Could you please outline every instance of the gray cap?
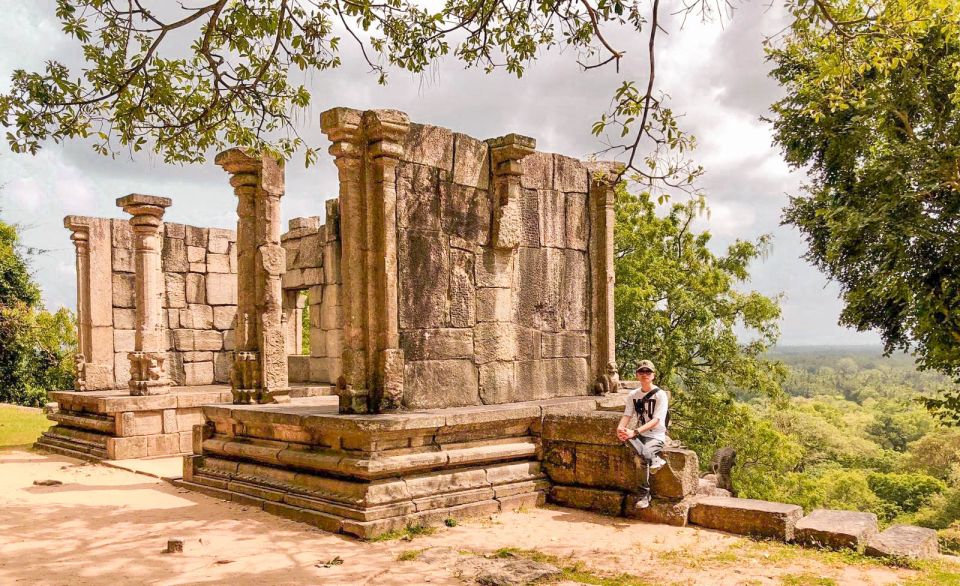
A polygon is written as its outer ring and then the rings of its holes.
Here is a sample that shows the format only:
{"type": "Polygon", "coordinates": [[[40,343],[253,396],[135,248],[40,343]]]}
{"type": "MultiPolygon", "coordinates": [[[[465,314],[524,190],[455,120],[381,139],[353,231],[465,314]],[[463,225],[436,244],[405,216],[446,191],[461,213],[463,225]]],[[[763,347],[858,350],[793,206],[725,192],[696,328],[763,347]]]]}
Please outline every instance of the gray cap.
{"type": "Polygon", "coordinates": [[[638,370],[646,368],[652,371],[657,372],[653,364],[650,360],[641,360],[637,366],[636,370],[638,370]]]}

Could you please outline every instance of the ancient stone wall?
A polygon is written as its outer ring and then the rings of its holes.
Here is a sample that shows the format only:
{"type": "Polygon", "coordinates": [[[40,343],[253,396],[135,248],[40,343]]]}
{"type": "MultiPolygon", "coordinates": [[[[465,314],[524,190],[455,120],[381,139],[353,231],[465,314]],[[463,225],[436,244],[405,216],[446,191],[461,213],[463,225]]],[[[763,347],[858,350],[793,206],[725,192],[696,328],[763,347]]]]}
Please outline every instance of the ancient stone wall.
{"type": "Polygon", "coordinates": [[[483,141],[443,128],[410,123],[404,113],[388,110],[360,111],[339,108],[326,112],[321,119],[340,173],[340,188],[345,330],[341,411],[388,410],[396,407],[425,408],[491,404],[590,394],[613,361],[612,268],[613,188],[609,164],[593,167],[566,156],[536,152],[534,139],[513,135],[483,141]]]}
{"type": "Polygon", "coordinates": [[[340,299],[340,248],[338,226],[338,201],[333,199],[326,202],[326,223],[321,225],[319,217],[296,218],[289,221],[289,231],[280,237],[286,254],[286,271],[282,279],[284,295],[284,315],[290,382],[333,382],[340,376],[343,329],[340,299]],[[309,354],[302,354],[302,313],[305,307],[309,307],[309,354]]]}
{"type": "MultiPolygon", "coordinates": [[[[165,223],[161,265],[165,280],[164,311],[169,351],[167,369],[173,385],[199,385],[228,382],[232,363],[233,323],[236,310],[236,259],[234,231],[165,223]]],[[[128,220],[70,216],[65,223],[75,233],[93,233],[95,237],[84,240],[84,255],[95,260],[92,266],[81,270],[81,252],[78,246],[78,308],[81,337],[88,337],[83,353],[96,356],[108,352],[113,354],[109,369],[112,380],[92,388],[127,388],[130,375],[130,365],[127,355],[135,347],[135,285],[133,235],[128,220]]]]}

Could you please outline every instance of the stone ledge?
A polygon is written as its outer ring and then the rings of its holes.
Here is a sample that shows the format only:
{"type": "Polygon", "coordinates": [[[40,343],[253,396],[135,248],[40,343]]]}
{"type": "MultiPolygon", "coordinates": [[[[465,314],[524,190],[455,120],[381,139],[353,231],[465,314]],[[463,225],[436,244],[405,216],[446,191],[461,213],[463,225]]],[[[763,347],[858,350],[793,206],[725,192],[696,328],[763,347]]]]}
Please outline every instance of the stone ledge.
{"type": "Polygon", "coordinates": [[[793,540],[795,525],[804,514],[800,506],[749,499],[718,497],[704,497],[697,500],[690,510],[688,522],[702,527],[719,530],[735,534],[774,538],[788,542],[793,540]]]}

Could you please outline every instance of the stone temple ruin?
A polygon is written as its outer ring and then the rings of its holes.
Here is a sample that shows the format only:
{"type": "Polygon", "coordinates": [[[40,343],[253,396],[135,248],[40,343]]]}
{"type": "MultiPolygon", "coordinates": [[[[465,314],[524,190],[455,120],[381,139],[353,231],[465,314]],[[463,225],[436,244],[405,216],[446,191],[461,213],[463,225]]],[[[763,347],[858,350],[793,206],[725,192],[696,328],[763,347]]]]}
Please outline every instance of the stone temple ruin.
{"type": "Polygon", "coordinates": [[[700,475],[697,456],[688,449],[666,449],[667,465],[652,478],[652,506],[636,510],[634,492],[643,466],[613,435],[626,398],[616,372],[613,309],[613,239],[615,166],[535,151],[534,139],[514,134],[483,141],[442,128],[411,123],[401,111],[335,108],[320,119],[339,173],[339,197],[325,202],[325,218],[295,218],[281,234],[280,207],[284,191],[284,168],[271,158],[233,148],[217,156],[237,199],[237,231],[163,223],[169,198],[134,194],[116,200],[129,219],[65,217],[76,248],[79,344],[76,390],[49,393],[58,406],[48,416],[57,423],[37,443],[42,449],[93,460],[184,454],[183,475],[177,485],[337,532],[368,538],[407,526],[534,506],[548,500],[563,505],[681,526],[690,523],[726,531],[823,544],[877,543],[885,551],[909,537],[927,554],[937,539],[917,528],[876,534],[876,517],[865,513],[819,511],[805,517],[799,506],[735,498],[700,475]]]}

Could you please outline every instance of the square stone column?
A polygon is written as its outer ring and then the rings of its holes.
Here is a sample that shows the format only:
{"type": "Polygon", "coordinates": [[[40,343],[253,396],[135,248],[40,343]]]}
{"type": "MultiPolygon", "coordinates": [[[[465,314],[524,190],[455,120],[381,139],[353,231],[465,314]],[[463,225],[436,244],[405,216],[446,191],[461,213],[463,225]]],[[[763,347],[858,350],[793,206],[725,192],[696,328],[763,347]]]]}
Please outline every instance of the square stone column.
{"type": "Polygon", "coordinates": [[[161,253],[163,237],[163,216],[166,208],[173,204],[170,198],[138,194],[131,194],[116,200],[117,205],[132,216],[130,222],[134,237],[135,301],[135,350],[127,355],[130,361],[130,375],[129,386],[131,395],[139,396],[164,394],[170,391],[170,383],[165,365],[167,348],[163,309],[163,300],[165,284],[161,261],[161,253]]]}
{"type": "Polygon", "coordinates": [[[585,164],[590,171],[589,194],[589,209],[591,229],[589,250],[590,256],[592,295],[591,368],[596,378],[593,391],[597,394],[618,391],[619,381],[615,352],[615,328],[614,305],[615,271],[614,262],[615,188],[623,168],[622,164],[610,162],[597,162],[585,164]]]}
{"type": "Polygon", "coordinates": [[[272,403],[289,401],[288,369],[283,318],[283,293],[281,279],[286,267],[285,253],[280,242],[281,229],[280,200],[284,193],[284,173],[282,165],[266,153],[256,156],[242,149],[230,149],[217,155],[215,163],[232,175],[230,182],[238,199],[237,247],[238,251],[238,302],[236,328],[236,355],[231,380],[234,403],[272,403]]]}
{"type": "Polygon", "coordinates": [[[345,108],[337,108],[321,114],[321,126],[332,142],[329,152],[335,157],[340,179],[340,237],[342,246],[344,331],[343,371],[337,382],[341,413],[359,413],[389,411],[400,407],[403,393],[404,357],[399,345],[399,320],[397,280],[396,170],[404,151],[404,141],[411,125],[405,113],[393,110],[374,110],[363,112],[345,108]]]}
{"type": "Polygon", "coordinates": [[[533,153],[536,147],[536,141],[532,138],[516,134],[511,134],[486,141],[490,150],[494,180],[493,224],[491,235],[491,245],[498,249],[514,249],[519,245],[521,238],[521,214],[520,207],[522,166],[521,162],[523,158],[533,153]]]}
{"type": "Polygon", "coordinates": [[[114,350],[112,308],[112,258],[110,220],[78,216],[65,216],[63,225],[72,232],[71,237],[76,249],[76,265],[78,352],[75,357],[76,379],[76,391],[90,391],[114,388],[114,350]]]}

